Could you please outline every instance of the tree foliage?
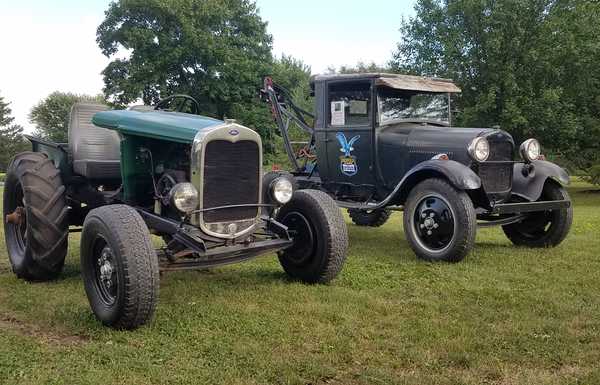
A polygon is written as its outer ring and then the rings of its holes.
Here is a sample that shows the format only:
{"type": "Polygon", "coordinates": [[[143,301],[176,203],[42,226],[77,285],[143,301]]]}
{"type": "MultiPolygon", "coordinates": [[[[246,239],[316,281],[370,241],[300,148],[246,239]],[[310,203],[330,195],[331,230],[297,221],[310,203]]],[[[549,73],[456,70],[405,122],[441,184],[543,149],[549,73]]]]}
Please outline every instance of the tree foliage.
{"type": "Polygon", "coordinates": [[[164,97],[178,93],[189,94],[199,101],[203,114],[219,118],[233,118],[261,133],[266,152],[274,152],[274,126],[267,106],[259,103],[258,94],[264,76],[273,75],[275,79],[295,89],[297,83],[304,82],[308,87],[308,78],[310,71],[303,63],[286,56],[276,60],[272,56],[272,39],[266,30],[266,24],[259,15],[252,0],[121,0],[110,4],[105,19],[97,31],[97,41],[103,53],[112,60],[103,72],[105,84],[104,94],[111,102],[123,106],[142,98],[146,104],[154,104],[164,97]]]}
{"type": "Polygon", "coordinates": [[[81,95],[56,91],[49,95],[32,108],[29,115],[30,122],[36,125],[35,135],[47,140],[60,143],[67,142],[68,136],[68,128],[71,108],[75,103],[84,102],[102,103],[104,100],[102,96],[97,96],[81,95]]]}
{"type": "Polygon", "coordinates": [[[600,2],[573,0],[419,0],[415,8],[417,16],[403,21],[401,31],[403,36],[392,63],[395,70],[422,75],[454,78],[464,90],[457,103],[461,112],[458,118],[460,124],[475,126],[499,125],[513,134],[518,141],[532,136],[540,138],[547,148],[577,161],[579,167],[588,167],[593,160],[600,158],[600,67],[597,62],[600,57],[600,2]]]}
{"type": "Polygon", "coordinates": [[[9,106],[9,103],[4,101],[4,97],[0,96],[0,171],[5,171],[14,155],[25,150],[29,147],[23,135],[23,128],[19,125],[13,123],[15,119],[11,116],[12,112],[9,106]]]}

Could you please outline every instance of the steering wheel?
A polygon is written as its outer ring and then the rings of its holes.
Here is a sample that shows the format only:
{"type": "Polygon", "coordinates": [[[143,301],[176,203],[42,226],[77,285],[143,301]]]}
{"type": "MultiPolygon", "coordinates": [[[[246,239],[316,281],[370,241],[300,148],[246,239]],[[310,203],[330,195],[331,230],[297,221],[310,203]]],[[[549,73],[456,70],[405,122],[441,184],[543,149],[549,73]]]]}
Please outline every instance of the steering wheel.
{"type": "Polygon", "coordinates": [[[176,94],[162,99],[158,102],[154,108],[154,110],[169,110],[177,112],[183,112],[187,104],[190,103],[190,108],[189,113],[197,115],[200,113],[200,106],[197,100],[192,97],[188,95],[182,94],[176,94]],[[174,108],[171,109],[167,108],[174,104],[174,108]],[[181,99],[177,104],[176,100],[181,99]]]}

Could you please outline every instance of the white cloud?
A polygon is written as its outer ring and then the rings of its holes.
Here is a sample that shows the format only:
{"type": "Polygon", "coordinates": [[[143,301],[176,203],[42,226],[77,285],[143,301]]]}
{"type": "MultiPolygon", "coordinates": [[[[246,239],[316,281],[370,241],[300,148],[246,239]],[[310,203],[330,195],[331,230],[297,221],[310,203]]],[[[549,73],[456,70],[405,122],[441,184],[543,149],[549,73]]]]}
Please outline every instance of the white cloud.
{"type": "Polygon", "coordinates": [[[23,11],[3,12],[0,18],[0,44],[5,55],[0,59],[0,95],[10,102],[16,122],[24,126],[28,132],[34,130],[27,117],[30,110],[36,103],[53,91],[61,91],[79,93],[96,94],[102,91],[103,83],[100,73],[108,63],[108,59],[102,55],[96,43],[96,29],[103,17],[101,13],[96,16],[86,16],[71,20],[58,19],[41,15],[34,16],[23,11]]]}

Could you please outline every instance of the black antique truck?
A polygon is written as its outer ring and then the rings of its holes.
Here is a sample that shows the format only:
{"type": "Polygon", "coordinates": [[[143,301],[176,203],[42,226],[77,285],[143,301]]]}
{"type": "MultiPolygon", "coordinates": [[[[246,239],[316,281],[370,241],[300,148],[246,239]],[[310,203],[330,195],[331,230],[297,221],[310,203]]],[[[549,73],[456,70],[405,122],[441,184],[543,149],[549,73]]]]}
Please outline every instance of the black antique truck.
{"type": "Polygon", "coordinates": [[[4,188],[3,214],[6,244],[13,271],[18,277],[32,281],[49,280],[57,277],[63,268],[70,232],[81,232],[80,255],[84,285],[93,312],[100,321],[112,327],[132,329],[145,323],[151,318],[157,303],[160,271],[204,268],[243,261],[264,253],[277,253],[283,269],[290,277],[309,283],[326,283],[340,272],[345,259],[348,241],[344,220],[335,203],[327,194],[316,190],[294,191],[294,183],[288,176],[276,173],[263,174],[261,138],[256,132],[232,121],[222,121],[196,115],[200,110],[196,101],[188,96],[177,95],[161,102],[154,108],[145,107],[119,111],[108,111],[106,106],[78,104],[72,108],[68,144],[53,143],[30,137],[34,151],[18,154],[10,164],[4,188]],[[164,246],[155,249],[151,234],[164,238],[164,246]]]}
{"type": "Polygon", "coordinates": [[[286,90],[266,77],[262,94],[271,107],[273,116],[278,125],[292,168],[292,174],[299,188],[317,189],[328,193],[341,207],[347,208],[353,223],[363,226],[379,226],[384,224],[394,209],[403,210],[403,225],[407,240],[417,256],[427,260],[461,261],[474,246],[477,227],[500,225],[509,239],[516,245],[535,247],[557,246],[566,236],[572,223],[572,210],[569,196],[564,187],[569,183],[569,176],[562,168],[544,159],[538,140],[528,139],[517,147],[510,134],[500,129],[482,128],[460,128],[452,126],[451,95],[461,91],[451,80],[392,74],[314,75],[310,81],[314,99],[314,114],[297,105],[286,90]],[[305,142],[291,140],[298,131],[308,134],[305,142]],[[516,153],[522,159],[515,160],[516,153]]]}

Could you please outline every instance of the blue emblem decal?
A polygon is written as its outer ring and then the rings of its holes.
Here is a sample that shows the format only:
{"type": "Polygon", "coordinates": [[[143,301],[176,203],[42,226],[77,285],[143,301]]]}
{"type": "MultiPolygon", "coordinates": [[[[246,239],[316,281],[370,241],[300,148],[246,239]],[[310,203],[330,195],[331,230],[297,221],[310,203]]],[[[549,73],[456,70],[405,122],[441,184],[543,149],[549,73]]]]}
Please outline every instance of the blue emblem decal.
{"type": "Polygon", "coordinates": [[[339,132],[335,135],[341,146],[340,151],[344,153],[344,155],[340,157],[340,169],[341,173],[347,176],[352,176],[356,175],[358,171],[358,167],[356,159],[357,158],[350,153],[354,150],[353,145],[357,142],[361,135],[357,135],[351,138],[350,141],[347,141],[346,137],[343,133],[339,132]]]}
{"type": "Polygon", "coordinates": [[[240,132],[236,129],[231,129],[229,132],[229,134],[233,136],[237,136],[239,133],[240,132]]]}

